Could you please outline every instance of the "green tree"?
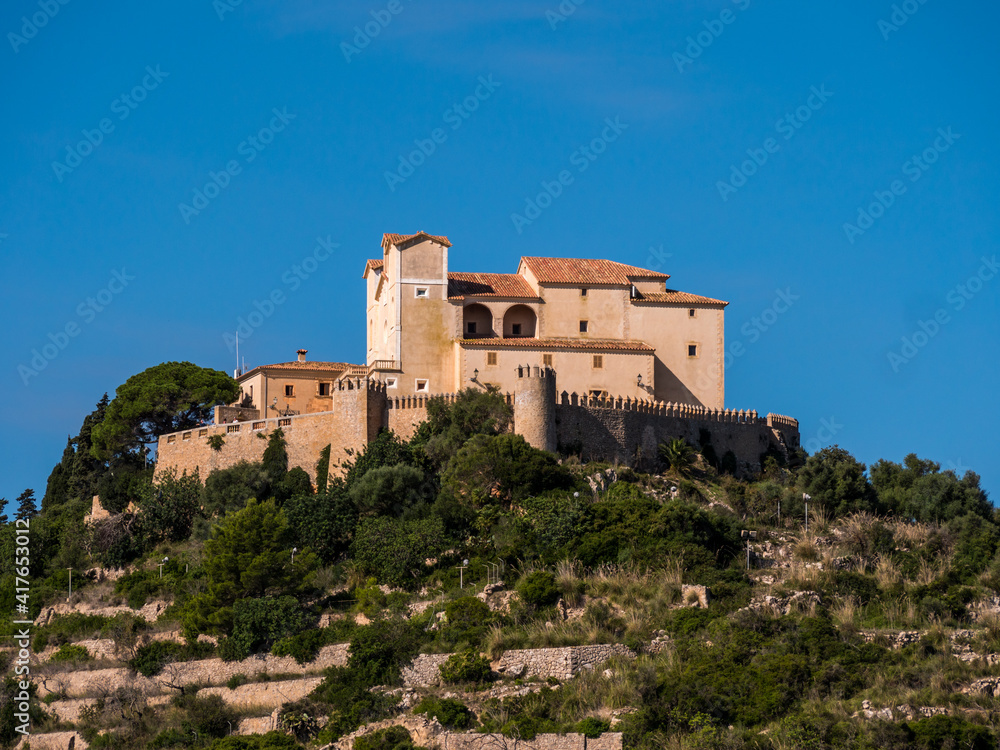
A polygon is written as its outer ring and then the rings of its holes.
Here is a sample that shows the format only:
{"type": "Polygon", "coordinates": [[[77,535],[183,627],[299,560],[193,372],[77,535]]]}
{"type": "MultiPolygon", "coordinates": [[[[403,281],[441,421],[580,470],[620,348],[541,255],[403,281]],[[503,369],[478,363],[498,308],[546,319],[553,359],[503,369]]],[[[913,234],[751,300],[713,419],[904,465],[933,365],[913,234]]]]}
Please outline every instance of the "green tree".
{"type": "Polygon", "coordinates": [[[960,480],[953,471],[941,472],[939,463],[919,458],[916,454],[908,454],[902,465],[884,460],[877,461],[871,468],[871,480],[880,501],[886,508],[905,518],[925,522],[947,521],[969,513],[973,513],[986,519],[992,519],[994,510],[985,492],[981,489],[979,476],[973,472],[967,472],[960,480]]]}
{"type": "Polygon", "coordinates": [[[348,494],[357,507],[359,516],[390,515],[400,517],[408,514],[425,502],[429,489],[425,484],[425,475],[419,468],[403,464],[392,466],[383,466],[367,471],[351,488],[348,494]]]}
{"type": "Polygon", "coordinates": [[[403,464],[414,465],[413,452],[409,444],[399,439],[392,431],[382,430],[375,438],[367,444],[362,452],[343,465],[346,470],[343,481],[349,491],[368,471],[382,467],[403,464]]]}
{"type": "Polygon", "coordinates": [[[797,476],[797,488],[811,496],[811,502],[822,504],[833,517],[840,517],[858,511],[877,512],[879,507],[877,494],[867,478],[865,464],[858,461],[847,451],[835,445],[824,449],[809,457],[797,476]]]}
{"type": "Polygon", "coordinates": [[[316,552],[324,563],[333,563],[345,554],[353,538],[358,519],[357,508],[342,486],[333,486],[323,493],[305,493],[293,495],[283,507],[298,546],[307,547],[316,552]]]}
{"type": "Polygon", "coordinates": [[[301,599],[310,592],[309,581],[318,564],[317,556],[309,550],[299,550],[292,563],[293,534],[284,512],[272,501],[262,502],[251,501],[242,509],[228,515],[213,530],[213,536],[205,543],[205,559],[203,564],[207,581],[207,591],[192,598],[185,610],[184,620],[186,635],[191,636],[207,629],[225,633],[231,630],[233,618],[233,605],[238,599],[288,595],[301,599]]]}
{"type": "Polygon", "coordinates": [[[566,468],[560,465],[554,455],[530,446],[521,435],[506,434],[494,436],[480,434],[473,437],[451,459],[442,475],[442,487],[476,508],[492,504],[509,505],[551,490],[569,489],[574,486],[573,477],[566,468]]]}
{"type": "Polygon", "coordinates": [[[168,362],[147,369],[131,377],[117,389],[115,397],[108,406],[102,421],[93,427],[91,453],[96,458],[107,459],[117,453],[132,452],[156,440],[159,435],[197,427],[209,417],[213,406],[233,402],[239,393],[239,384],[225,373],[184,362],[168,362]]]}
{"type": "Polygon", "coordinates": [[[38,514],[38,510],[35,503],[34,490],[29,488],[24,490],[15,501],[17,504],[17,510],[15,516],[18,519],[30,519],[35,518],[38,514]]]}
{"type": "Polygon", "coordinates": [[[380,581],[392,585],[412,587],[425,568],[425,559],[439,555],[445,548],[446,539],[441,521],[435,518],[416,521],[405,521],[384,517],[375,517],[363,521],[358,527],[351,548],[352,557],[363,574],[374,576],[380,581]]]}
{"type": "Polygon", "coordinates": [[[287,444],[282,430],[278,427],[269,435],[268,444],[264,451],[261,463],[263,469],[271,483],[272,487],[277,486],[284,478],[288,470],[287,444]]]}
{"type": "Polygon", "coordinates": [[[268,499],[271,494],[271,483],[261,464],[257,462],[241,461],[226,469],[216,469],[209,474],[205,481],[204,500],[205,514],[209,517],[240,509],[251,499],[262,501],[268,499]]]}
{"type": "Polygon", "coordinates": [[[427,403],[427,419],[419,426],[412,442],[414,448],[422,450],[436,466],[444,466],[473,435],[499,435],[507,432],[512,424],[513,412],[503,396],[494,389],[483,390],[468,388],[459,393],[453,402],[449,403],[444,397],[431,397],[427,403]]]}
{"type": "Polygon", "coordinates": [[[149,480],[140,488],[138,505],[140,510],[139,521],[147,546],[154,546],[162,541],[183,541],[189,537],[195,519],[199,514],[203,500],[204,490],[198,474],[177,476],[176,469],[172,467],[157,476],[155,482],[149,480]]]}

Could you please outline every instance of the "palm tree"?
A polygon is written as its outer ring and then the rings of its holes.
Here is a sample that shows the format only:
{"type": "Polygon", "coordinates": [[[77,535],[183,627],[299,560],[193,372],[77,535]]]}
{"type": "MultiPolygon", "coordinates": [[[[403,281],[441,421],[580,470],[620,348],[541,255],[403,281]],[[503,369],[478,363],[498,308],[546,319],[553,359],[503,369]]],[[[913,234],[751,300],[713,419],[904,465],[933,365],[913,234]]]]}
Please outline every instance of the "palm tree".
{"type": "Polygon", "coordinates": [[[690,473],[695,457],[695,450],[682,438],[673,438],[668,442],[659,444],[659,454],[662,460],[668,465],[669,469],[676,472],[682,476],[686,476],[690,473]]]}

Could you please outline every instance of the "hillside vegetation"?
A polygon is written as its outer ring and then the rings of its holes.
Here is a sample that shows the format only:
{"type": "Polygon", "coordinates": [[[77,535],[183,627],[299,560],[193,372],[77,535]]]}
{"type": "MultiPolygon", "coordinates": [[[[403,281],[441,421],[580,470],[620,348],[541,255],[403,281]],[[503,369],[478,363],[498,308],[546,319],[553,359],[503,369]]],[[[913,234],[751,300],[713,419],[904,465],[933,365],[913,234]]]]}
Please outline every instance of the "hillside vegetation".
{"type": "MultiPolygon", "coordinates": [[[[541,733],[622,731],[625,748],[996,748],[1000,649],[1000,520],[972,471],[961,477],[915,455],[866,467],[837,445],[814,454],[765,455],[760,477],[734,479],[706,446],[663,445],[660,473],[647,474],[538,451],[509,431],[511,412],[501,398],[470,389],[451,405],[431,399],[427,420],[408,443],[385,431],[333,478],[318,455],[317,485],[289,464],[281,430],[270,433],[262,463],[242,463],[204,478],[164,474],[154,483],[140,444],[99,427],[107,413],[129,413],[103,399],[56,465],[37,516],[25,502],[17,514],[31,518],[31,617],[41,616],[32,647],[46,659],[35,671],[34,733],[74,730],[94,748],[234,748],[320,746],[358,734],[357,749],[414,747],[408,730],[390,725],[433,718],[453,731],[497,732],[516,743],[541,733]],[[571,677],[538,677],[509,667],[511,650],[621,643],[631,650],[571,677]],[[279,706],[271,735],[228,736],[242,721],[271,712],[228,700],[243,686],[310,676],[309,693],[279,706]],[[125,666],[153,688],[121,686],[75,694],[66,675],[125,666]],[[223,685],[184,678],[192,662],[239,665],[223,685]],[[403,671],[421,655],[442,654],[436,684],[415,684],[403,671]],[[266,653],[296,667],[287,676],[251,670],[266,653]],[[112,516],[84,526],[92,495],[100,493],[112,516]],[[351,644],[341,665],[315,666],[334,644],[351,644]],[[64,603],[73,568],[72,606],[64,603]]],[[[14,523],[5,521],[0,534],[3,611],[14,609],[14,523]]],[[[14,742],[11,665],[0,704],[0,741],[14,742]]]]}

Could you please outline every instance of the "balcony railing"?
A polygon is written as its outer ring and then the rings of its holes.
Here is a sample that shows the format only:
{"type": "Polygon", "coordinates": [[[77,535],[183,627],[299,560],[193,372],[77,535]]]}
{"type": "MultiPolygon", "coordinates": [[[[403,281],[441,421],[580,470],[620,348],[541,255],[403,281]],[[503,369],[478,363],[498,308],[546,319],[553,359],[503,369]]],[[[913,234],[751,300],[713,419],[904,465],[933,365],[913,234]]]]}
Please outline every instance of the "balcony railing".
{"type": "Polygon", "coordinates": [[[394,360],[374,360],[369,367],[369,372],[382,371],[401,371],[401,362],[394,360]]]}

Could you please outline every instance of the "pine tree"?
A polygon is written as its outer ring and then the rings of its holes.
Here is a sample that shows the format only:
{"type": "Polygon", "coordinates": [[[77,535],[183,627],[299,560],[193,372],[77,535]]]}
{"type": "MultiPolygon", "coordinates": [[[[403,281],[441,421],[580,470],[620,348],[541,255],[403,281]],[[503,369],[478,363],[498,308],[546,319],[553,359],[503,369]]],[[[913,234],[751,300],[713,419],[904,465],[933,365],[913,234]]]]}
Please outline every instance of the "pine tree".
{"type": "Polygon", "coordinates": [[[18,505],[16,516],[17,519],[30,519],[35,517],[38,513],[35,502],[33,489],[27,489],[18,496],[16,501],[18,505]]]}

